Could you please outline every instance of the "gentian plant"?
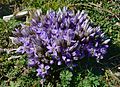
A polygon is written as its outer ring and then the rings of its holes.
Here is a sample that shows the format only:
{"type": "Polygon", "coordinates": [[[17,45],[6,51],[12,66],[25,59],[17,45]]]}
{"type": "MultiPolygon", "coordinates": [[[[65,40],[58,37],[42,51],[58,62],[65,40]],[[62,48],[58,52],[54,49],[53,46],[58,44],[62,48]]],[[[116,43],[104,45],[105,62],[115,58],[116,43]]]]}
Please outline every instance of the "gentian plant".
{"type": "Polygon", "coordinates": [[[55,66],[66,66],[72,69],[76,66],[76,62],[80,61],[80,59],[89,57],[92,58],[96,58],[97,62],[99,59],[103,59],[103,57],[106,52],[108,47],[108,42],[111,40],[105,38],[104,34],[98,26],[96,27],[92,25],[94,24],[90,22],[85,11],[77,11],[77,13],[71,10],[68,10],[65,6],[62,10],[60,9],[57,11],[49,10],[44,16],[41,11],[36,11],[34,16],[32,20],[30,21],[30,25],[22,24],[20,29],[15,29],[15,31],[13,31],[14,38],[13,43],[17,44],[19,46],[17,50],[17,52],[23,53],[27,54],[28,60],[28,65],[33,67],[33,66],[37,68],[37,75],[43,78],[43,79],[47,77],[53,71],[55,66]]]}

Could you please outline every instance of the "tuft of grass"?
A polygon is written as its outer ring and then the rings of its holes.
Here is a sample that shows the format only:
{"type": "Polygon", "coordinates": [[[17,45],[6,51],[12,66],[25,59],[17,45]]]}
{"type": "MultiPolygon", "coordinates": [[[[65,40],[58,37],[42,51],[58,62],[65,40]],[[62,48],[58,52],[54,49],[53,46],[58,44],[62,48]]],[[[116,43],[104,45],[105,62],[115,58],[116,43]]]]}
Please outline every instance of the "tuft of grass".
{"type": "Polygon", "coordinates": [[[12,36],[12,32],[15,28],[16,27],[20,24],[21,21],[15,20],[17,19],[12,18],[12,19],[7,22],[6,22],[2,19],[0,19],[0,48],[6,48],[11,47],[12,44],[10,43],[9,36],[12,36]]]}

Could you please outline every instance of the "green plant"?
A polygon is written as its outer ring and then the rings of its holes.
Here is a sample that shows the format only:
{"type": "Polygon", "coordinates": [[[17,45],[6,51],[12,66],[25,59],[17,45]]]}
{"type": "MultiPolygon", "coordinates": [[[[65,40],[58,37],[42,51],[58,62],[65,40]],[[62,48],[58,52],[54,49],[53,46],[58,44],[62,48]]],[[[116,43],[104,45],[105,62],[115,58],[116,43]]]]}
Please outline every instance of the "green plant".
{"type": "Polygon", "coordinates": [[[2,19],[0,19],[0,47],[5,48],[7,48],[9,45],[9,48],[11,44],[12,45],[9,40],[9,36],[13,34],[12,33],[13,29],[19,25],[20,21],[16,20],[13,18],[12,19],[7,22],[6,22],[2,19]]]}
{"type": "Polygon", "coordinates": [[[73,87],[71,86],[75,85],[75,87],[100,87],[98,86],[103,87],[105,87],[106,84],[105,81],[102,81],[102,76],[98,76],[93,74],[91,71],[87,70],[86,75],[83,76],[81,73],[77,73],[79,74],[73,78],[74,83],[70,86],[73,87]]]}
{"type": "Polygon", "coordinates": [[[62,87],[69,87],[70,85],[70,81],[72,80],[72,76],[73,76],[72,72],[71,72],[67,70],[63,70],[62,72],[61,70],[60,76],[61,84],[60,82],[61,86],[62,87]]]}
{"type": "MultiPolygon", "coordinates": [[[[108,37],[110,37],[112,41],[111,42],[110,48],[106,59],[107,61],[103,64],[108,66],[107,68],[110,68],[110,65],[113,64],[114,66],[113,68],[117,67],[118,65],[114,65],[114,57],[117,57],[117,61],[119,65],[119,59],[120,45],[120,20],[120,4],[119,0],[34,0],[34,3],[33,0],[22,0],[23,3],[17,3],[22,9],[27,8],[42,8],[43,12],[45,12],[50,8],[56,10],[60,7],[62,7],[68,5],[72,5],[72,6],[68,8],[78,10],[87,10],[90,17],[93,22],[96,22],[96,25],[100,25],[102,29],[108,37]],[[108,57],[109,59],[109,60],[107,59],[108,57]]],[[[6,54],[8,53],[3,53],[1,54],[0,55],[0,87],[10,87],[10,85],[13,85],[20,84],[21,87],[31,87],[29,86],[37,87],[41,87],[40,83],[40,79],[36,77],[34,79],[33,72],[35,76],[35,74],[32,70],[27,68],[22,68],[26,66],[25,61],[26,58],[24,57],[19,59],[15,59],[9,60],[8,59],[11,55],[6,54]],[[14,64],[16,67],[17,68],[14,68],[14,64]],[[15,64],[18,63],[18,66],[15,64]],[[23,67],[22,65],[23,63],[23,67]]],[[[84,85],[94,87],[95,87],[96,84],[99,87],[99,83],[100,85],[100,87],[119,87],[119,81],[115,79],[113,75],[110,74],[110,72],[104,75],[99,76],[94,74],[91,72],[83,72],[85,69],[78,68],[79,72],[76,72],[76,74],[69,78],[73,79],[69,81],[67,79],[66,83],[69,83],[70,81],[70,84],[68,84],[68,87],[84,87],[84,85]],[[82,75],[81,73],[82,71],[82,75]],[[76,75],[77,73],[77,77],[76,75]]],[[[0,44],[2,41],[2,45],[1,43],[0,47],[5,48],[6,46],[6,48],[10,47],[13,48],[13,46],[8,46],[4,44],[7,44],[7,39],[11,34],[11,30],[15,29],[13,28],[17,23],[18,21],[12,19],[10,25],[8,21],[8,23],[4,23],[2,19],[0,21],[0,44]]],[[[50,83],[50,82],[43,85],[46,87],[53,87],[54,83],[50,83]]],[[[14,1],[12,0],[0,0],[1,3],[3,4],[10,3],[7,1],[14,1]]],[[[62,85],[59,83],[61,82],[56,82],[57,85],[61,87],[62,85]]],[[[6,10],[2,10],[0,11],[5,14],[6,10]]],[[[7,14],[11,14],[10,11],[8,11],[7,9],[7,14]]],[[[104,68],[105,70],[106,68],[106,67],[104,68]]],[[[17,54],[12,54],[15,55],[17,54]]],[[[56,79],[51,79],[54,80],[56,79]]]]}

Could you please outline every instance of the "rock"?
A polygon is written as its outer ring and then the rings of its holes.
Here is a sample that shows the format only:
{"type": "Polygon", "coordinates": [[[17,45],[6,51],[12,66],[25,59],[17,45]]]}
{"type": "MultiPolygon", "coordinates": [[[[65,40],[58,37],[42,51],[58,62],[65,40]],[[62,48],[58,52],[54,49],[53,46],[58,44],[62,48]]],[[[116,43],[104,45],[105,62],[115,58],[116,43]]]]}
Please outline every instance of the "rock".
{"type": "Polygon", "coordinates": [[[3,20],[7,22],[13,17],[20,18],[26,15],[28,15],[29,12],[27,11],[23,11],[19,12],[14,15],[14,14],[6,16],[3,16],[3,20]]]}
{"type": "Polygon", "coordinates": [[[120,23],[118,22],[114,25],[120,26],[120,23]]]}
{"type": "Polygon", "coordinates": [[[28,14],[28,11],[24,11],[16,13],[15,17],[20,18],[18,17],[22,17],[28,14]]]}
{"type": "Polygon", "coordinates": [[[120,76],[120,72],[117,72],[113,74],[117,75],[115,76],[120,76]]]}
{"type": "Polygon", "coordinates": [[[7,22],[15,15],[11,14],[13,15],[3,16],[3,20],[7,22]]]}

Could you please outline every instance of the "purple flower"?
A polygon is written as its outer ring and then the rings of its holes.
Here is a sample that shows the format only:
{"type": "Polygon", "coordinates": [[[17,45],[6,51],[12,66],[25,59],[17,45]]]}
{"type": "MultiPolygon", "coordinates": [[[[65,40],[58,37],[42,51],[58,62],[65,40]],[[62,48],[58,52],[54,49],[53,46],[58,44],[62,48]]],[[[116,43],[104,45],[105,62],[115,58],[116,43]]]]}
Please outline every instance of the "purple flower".
{"type": "Polygon", "coordinates": [[[21,29],[15,29],[15,31],[13,31],[14,37],[13,43],[18,44],[19,46],[17,50],[17,52],[24,53],[26,53],[28,57],[28,64],[31,66],[35,66],[36,64],[37,71],[37,75],[43,78],[45,78],[50,75],[50,73],[54,71],[54,66],[60,66],[64,65],[72,69],[73,69],[77,63],[76,61],[81,61],[79,60],[86,57],[90,57],[90,58],[94,57],[98,61],[104,57],[104,54],[106,54],[108,46],[108,42],[111,40],[106,38],[104,34],[101,30],[100,27],[91,26],[92,24],[90,20],[89,20],[85,11],[80,12],[79,10],[76,14],[74,11],[66,9],[68,8],[64,6],[63,10],[59,9],[58,11],[50,10],[47,11],[46,15],[42,15],[42,13],[41,11],[37,11],[36,10],[35,15],[31,21],[29,26],[24,24],[21,24],[21,29]]]}
{"type": "Polygon", "coordinates": [[[45,66],[44,64],[40,64],[38,69],[36,70],[37,72],[37,76],[42,76],[43,79],[48,73],[49,68],[50,70],[50,66],[48,65],[45,66]]]}
{"type": "Polygon", "coordinates": [[[31,59],[28,59],[28,62],[29,66],[34,66],[36,63],[34,59],[35,58],[31,59]]]}

